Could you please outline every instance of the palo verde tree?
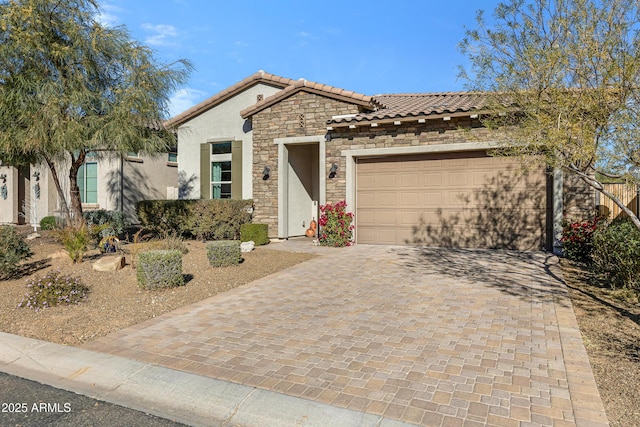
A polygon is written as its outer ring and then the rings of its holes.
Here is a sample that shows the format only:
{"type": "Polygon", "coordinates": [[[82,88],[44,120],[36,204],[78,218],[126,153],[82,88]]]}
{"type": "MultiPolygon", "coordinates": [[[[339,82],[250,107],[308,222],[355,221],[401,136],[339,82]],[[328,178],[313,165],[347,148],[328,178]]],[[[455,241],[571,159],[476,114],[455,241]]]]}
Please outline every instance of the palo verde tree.
{"type": "Polygon", "coordinates": [[[470,69],[461,71],[461,76],[467,80],[469,89],[486,93],[488,98],[487,111],[491,113],[484,116],[484,122],[502,138],[505,146],[499,153],[510,155],[540,155],[550,167],[575,175],[620,206],[640,230],[640,222],[622,202],[602,185],[603,177],[619,177],[632,184],[637,181],[629,171],[634,166],[640,166],[640,69],[639,4],[637,0],[508,0],[499,4],[495,11],[493,24],[489,27],[482,11],[477,14],[477,29],[468,29],[459,49],[470,59],[470,69]]]}
{"type": "Polygon", "coordinates": [[[0,0],[0,158],[5,164],[46,163],[51,171],[67,222],[76,226],[82,226],[82,206],[77,181],[78,172],[89,152],[107,152],[125,154],[131,151],[154,153],[165,151],[174,143],[172,134],[158,125],[166,118],[170,94],[185,81],[192,66],[182,59],[171,64],[161,64],[155,60],[151,50],[132,39],[124,27],[106,27],[97,21],[98,5],[95,0],[0,0]],[[68,173],[70,197],[68,202],[61,179],[63,173],[68,173]]]}

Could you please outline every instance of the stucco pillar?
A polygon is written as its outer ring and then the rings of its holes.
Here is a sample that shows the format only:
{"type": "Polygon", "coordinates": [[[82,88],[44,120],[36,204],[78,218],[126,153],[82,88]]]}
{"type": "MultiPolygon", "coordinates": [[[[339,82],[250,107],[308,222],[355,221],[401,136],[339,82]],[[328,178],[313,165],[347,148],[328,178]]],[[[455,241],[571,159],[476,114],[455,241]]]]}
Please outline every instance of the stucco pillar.
{"type": "Polygon", "coordinates": [[[561,241],[562,233],[562,227],[564,208],[563,179],[563,173],[561,169],[555,168],[553,172],[553,253],[560,256],[562,253],[561,241]]]}

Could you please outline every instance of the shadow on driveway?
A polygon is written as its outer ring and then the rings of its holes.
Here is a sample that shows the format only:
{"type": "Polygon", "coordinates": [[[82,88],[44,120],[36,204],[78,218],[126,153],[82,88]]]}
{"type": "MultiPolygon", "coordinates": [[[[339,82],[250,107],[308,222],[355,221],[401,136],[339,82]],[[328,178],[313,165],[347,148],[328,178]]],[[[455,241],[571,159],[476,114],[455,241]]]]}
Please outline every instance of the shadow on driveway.
{"type": "Polygon", "coordinates": [[[498,289],[506,294],[518,297],[526,301],[553,302],[568,306],[566,286],[559,272],[557,258],[550,253],[497,250],[414,247],[415,248],[393,248],[407,268],[425,274],[440,274],[471,282],[476,282],[498,289]]]}

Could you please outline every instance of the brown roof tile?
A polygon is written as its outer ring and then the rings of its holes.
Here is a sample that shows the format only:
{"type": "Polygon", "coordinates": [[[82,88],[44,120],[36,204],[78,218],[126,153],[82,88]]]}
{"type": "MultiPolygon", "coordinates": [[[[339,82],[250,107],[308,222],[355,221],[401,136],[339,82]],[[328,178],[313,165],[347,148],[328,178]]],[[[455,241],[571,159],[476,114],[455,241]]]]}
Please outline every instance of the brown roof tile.
{"type": "Polygon", "coordinates": [[[427,117],[433,115],[442,115],[460,113],[470,113],[481,108],[485,105],[486,98],[482,93],[464,92],[442,92],[440,93],[393,94],[375,95],[371,100],[377,107],[376,111],[369,113],[364,113],[349,117],[340,117],[329,120],[328,124],[344,124],[419,117],[427,117]]]}
{"type": "Polygon", "coordinates": [[[177,126],[210,109],[241,92],[259,83],[262,83],[280,88],[284,88],[294,83],[294,80],[278,76],[260,70],[256,73],[229,87],[213,96],[170,119],[164,122],[166,127],[172,127],[177,126]]]}
{"type": "Polygon", "coordinates": [[[365,95],[331,86],[308,81],[304,79],[299,79],[281,91],[240,112],[241,116],[244,118],[251,116],[264,109],[279,102],[300,91],[315,93],[324,96],[363,106],[368,109],[373,110],[372,97],[365,95]]]}

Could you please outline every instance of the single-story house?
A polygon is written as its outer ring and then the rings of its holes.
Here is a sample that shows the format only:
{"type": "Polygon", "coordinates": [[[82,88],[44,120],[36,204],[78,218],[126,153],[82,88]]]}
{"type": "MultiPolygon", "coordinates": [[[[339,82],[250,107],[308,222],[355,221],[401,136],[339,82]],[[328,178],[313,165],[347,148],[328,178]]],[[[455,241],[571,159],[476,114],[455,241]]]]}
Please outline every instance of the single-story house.
{"type": "Polygon", "coordinates": [[[524,171],[518,159],[490,156],[489,151],[497,145],[491,131],[483,126],[478,115],[483,102],[482,94],[461,92],[449,93],[397,94],[370,96],[303,80],[293,80],[259,72],[170,120],[167,126],[177,126],[180,198],[253,198],[255,222],[268,224],[270,237],[285,238],[304,235],[312,219],[317,219],[319,205],[346,200],[348,209],[355,214],[355,243],[400,245],[417,243],[440,246],[478,247],[525,249],[550,249],[556,245],[563,216],[579,216],[593,212],[594,192],[578,181],[532,161],[524,171]]]}
{"type": "MultiPolygon", "coordinates": [[[[139,200],[150,199],[176,199],[178,195],[177,183],[178,179],[176,152],[164,153],[152,156],[132,152],[125,156],[121,156],[110,153],[89,153],[77,176],[84,211],[102,209],[124,212],[130,220],[135,220],[135,205],[139,200]]],[[[25,224],[38,225],[43,217],[48,216],[62,217],[61,202],[49,168],[44,164],[19,167],[0,165],[0,185],[0,224],[25,224]]],[[[58,173],[61,183],[67,194],[69,193],[68,168],[61,164],[58,173]]]]}

